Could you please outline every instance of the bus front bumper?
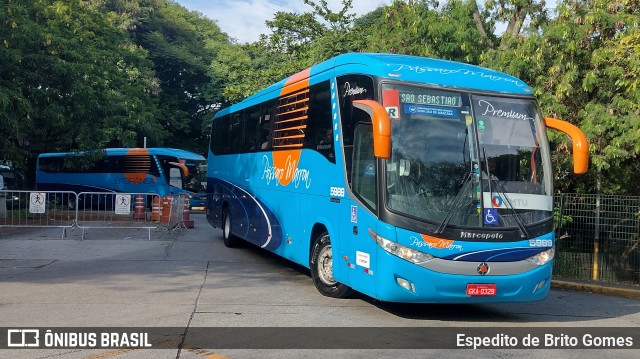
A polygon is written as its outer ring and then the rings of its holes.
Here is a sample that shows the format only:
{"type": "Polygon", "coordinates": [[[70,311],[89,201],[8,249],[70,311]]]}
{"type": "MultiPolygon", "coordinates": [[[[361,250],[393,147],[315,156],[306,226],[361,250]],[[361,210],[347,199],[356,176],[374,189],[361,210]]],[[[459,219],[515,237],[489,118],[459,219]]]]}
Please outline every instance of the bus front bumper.
{"type": "Polygon", "coordinates": [[[380,300],[394,302],[433,303],[489,303],[512,302],[532,302],[544,300],[550,291],[553,261],[523,273],[504,275],[469,275],[442,273],[427,269],[386,253],[380,253],[377,274],[378,278],[375,298],[380,300]],[[473,294],[475,288],[490,288],[491,290],[473,294]]]}

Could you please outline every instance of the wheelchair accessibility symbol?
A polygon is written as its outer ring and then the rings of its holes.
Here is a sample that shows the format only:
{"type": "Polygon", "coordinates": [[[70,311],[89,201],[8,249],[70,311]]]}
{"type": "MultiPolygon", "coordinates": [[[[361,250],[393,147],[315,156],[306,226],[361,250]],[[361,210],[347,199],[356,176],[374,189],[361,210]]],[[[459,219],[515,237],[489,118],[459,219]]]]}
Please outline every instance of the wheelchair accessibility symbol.
{"type": "Polygon", "coordinates": [[[499,224],[498,219],[498,210],[494,208],[485,208],[483,218],[484,216],[484,224],[487,225],[493,225],[495,226],[499,224]]]}

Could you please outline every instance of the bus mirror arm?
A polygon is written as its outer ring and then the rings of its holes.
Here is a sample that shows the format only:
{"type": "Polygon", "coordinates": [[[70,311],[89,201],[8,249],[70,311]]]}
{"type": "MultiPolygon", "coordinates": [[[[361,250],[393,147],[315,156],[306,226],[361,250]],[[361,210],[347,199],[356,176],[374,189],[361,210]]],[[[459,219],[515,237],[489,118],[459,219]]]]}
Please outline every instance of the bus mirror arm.
{"type": "Polygon", "coordinates": [[[389,117],[384,107],[378,102],[371,100],[354,100],[353,105],[354,107],[364,111],[371,117],[373,125],[373,135],[374,155],[379,158],[388,159],[391,157],[391,125],[389,117]]]}
{"type": "Polygon", "coordinates": [[[573,144],[573,154],[574,174],[583,174],[587,172],[589,159],[588,156],[588,140],[582,131],[577,127],[565,121],[547,117],[545,117],[545,123],[547,127],[558,130],[565,133],[571,137],[573,144]]]}

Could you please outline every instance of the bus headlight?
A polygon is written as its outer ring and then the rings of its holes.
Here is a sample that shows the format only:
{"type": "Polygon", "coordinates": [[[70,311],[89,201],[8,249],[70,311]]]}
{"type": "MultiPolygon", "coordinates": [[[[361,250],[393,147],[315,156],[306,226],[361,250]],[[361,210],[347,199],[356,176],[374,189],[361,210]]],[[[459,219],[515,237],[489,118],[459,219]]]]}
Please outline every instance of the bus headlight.
{"type": "Polygon", "coordinates": [[[375,240],[377,244],[389,253],[394,255],[398,257],[416,264],[422,263],[430,260],[434,258],[433,256],[402,245],[392,241],[380,236],[376,233],[373,230],[369,229],[369,233],[371,237],[375,240]]]}
{"type": "Polygon", "coordinates": [[[539,266],[541,266],[545,264],[554,258],[555,252],[555,247],[551,247],[551,248],[545,251],[539,253],[526,259],[526,260],[539,266]]]}

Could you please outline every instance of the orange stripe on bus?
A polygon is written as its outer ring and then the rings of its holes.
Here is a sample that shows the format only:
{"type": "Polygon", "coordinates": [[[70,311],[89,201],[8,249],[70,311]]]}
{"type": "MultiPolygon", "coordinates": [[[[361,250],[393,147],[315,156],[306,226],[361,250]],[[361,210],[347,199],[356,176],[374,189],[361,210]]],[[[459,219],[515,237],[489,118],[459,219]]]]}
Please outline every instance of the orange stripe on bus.
{"type": "MultiPolygon", "coordinates": [[[[272,152],[274,167],[280,169],[284,169],[284,175],[279,179],[279,183],[284,186],[287,186],[291,181],[297,169],[302,149],[293,149],[289,150],[282,150],[272,152]]],[[[280,94],[282,96],[286,96],[298,91],[308,92],[310,71],[310,67],[293,75],[287,79],[280,94]]],[[[303,144],[293,144],[289,145],[273,146],[279,148],[301,147],[303,144]]],[[[306,128],[306,126],[300,128],[306,128]]]]}
{"type": "Polygon", "coordinates": [[[304,111],[308,110],[308,106],[304,106],[306,107],[297,108],[292,110],[290,110],[286,112],[279,113],[278,116],[288,115],[289,114],[304,111]]]}
{"type": "Polygon", "coordinates": [[[281,91],[281,96],[287,95],[297,91],[302,90],[308,87],[309,85],[310,68],[309,68],[295,74],[288,78],[284,85],[283,89],[281,91]]]}
{"type": "Polygon", "coordinates": [[[292,119],[286,120],[277,121],[276,124],[280,124],[290,122],[298,121],[302,121],[308,119],[308,116],[306,115],[298,117],[292,119]]]}
{"type": "Polygon", "coordinates": [[[420,234],[420,235],[425,242],[432,248],[434,248],[441,249],[450,247],[453,244],[454,240],[450,240],[436,237],[434,237],[424,234],[420,234]]]}

